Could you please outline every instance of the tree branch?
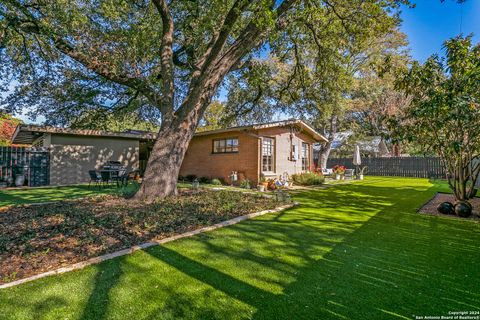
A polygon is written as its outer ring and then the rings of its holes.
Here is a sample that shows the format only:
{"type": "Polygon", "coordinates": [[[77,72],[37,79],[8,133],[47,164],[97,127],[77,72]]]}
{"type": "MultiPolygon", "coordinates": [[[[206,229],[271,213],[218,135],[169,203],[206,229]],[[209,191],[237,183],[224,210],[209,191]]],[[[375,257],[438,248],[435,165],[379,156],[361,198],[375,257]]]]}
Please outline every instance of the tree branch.
{"type": "MultiPolygon", "coordinates": [[[[174,107],[174,95],[175,91],[174,86],[173,44],[174,22],[172,17],[166,0],[151,0],[160,14],[162,22],[162,35],[160,57],[161,57],[162,97],[160,105],[160,110],[164,115],[173,113],[174,107]]],[[[171,117],[164,117],[164,119],[168,119],[171,117]]]]}

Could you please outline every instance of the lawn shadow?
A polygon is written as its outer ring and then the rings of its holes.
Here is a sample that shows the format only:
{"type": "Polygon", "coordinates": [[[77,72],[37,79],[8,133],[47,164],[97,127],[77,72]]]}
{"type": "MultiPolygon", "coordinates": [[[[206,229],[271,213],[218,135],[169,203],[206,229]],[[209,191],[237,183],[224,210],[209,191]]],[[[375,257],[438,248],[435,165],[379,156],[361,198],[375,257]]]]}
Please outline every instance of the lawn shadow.
{"type": "MultiPolygon", "coordinates": [[[[410,318],[414,315],[445,314],[453,310],[480,310],[480,288],[470,280],[480,275],[472,266],[479,262],[478,254],[474,262],[457,257],[459,250],[463,258],[475,256],[475,247],[471,245],[480,239],[479,234],[472,233],[470,237],[453,235],[447,231],[468,232],[468,225],[434,217],[422,217],[413,213],[415,205],[412,200],[420,189],[415,187],[372,187],[368,189],[361,185],[348,185],[329,190],[321,196],[311,193],[298,194],[303,205],[292,213],[287,211],[270,219],[256,219],[230,227],[240,233],[237,237],[216,241],[215,237],[199,240],[207,252],[216,258],[234,259],[239,269],[243,266],[256,266],[267,270],[254,274],[230,275],[231,270],[216,268],[214,262],[185,255],[181,252],[169,247],[156,247],[145,252],[182,272],[253,307],[256,311],[252,319],[292,319],[345,318],[349,319],[396,318],[410,318]],[[306,214],[301,213],[316,208],[321,199],[322,208],[341,213],[341,218],[330,218],[324,215],[306,214]],[[355,207],[356,212],[378,212],[356,219],[350,207],[355,207]],[[260,288],[264,286],[281,286],[282,290],[276,293],[260,288]],[[290,258],[287,262],[277,255],[265,254],[268,252],[277,252],[290,258]],[[251,244],[261,241],[263,248],[252,248],[251,244]],[[281,273],[284,277],[269,277],[269,273],[281,273]],[[344,208],[338,208],[338,202],[349,204],[344,208]],[[226,240],[236,242],[234,246],[225,244],[226,240]],[[457,277],[463,272],[472,278],[457,277]],[[453,274],[444,274],[445,270],[451,270],[453,274]],[[463,267],[457,265],[462,259],[463,267]],[[395,201],[390,202],[393,193],[395,201]]],[[[436,188],[430,188],[421,198],[427,199],[436,188]]]]}
{"type": "Polygon", "coordinates": [[[449,311],[480,310],[480,284],[476,279],[480,278],[478,247],[480,240],[480,224],[417,214],[415,210],[435,193],[436,185],[427,190],[426,184],[405,183],[395,186],[380,180],[338,186],[315,191],[297,193],[295,197],[302,205],[277,214],[270,214],[215,231],[148,249],[128,257],[112,260],[96,266],[96,274],[92,278],[92,289],[84,303],[80,319],[97,319],[127,317],[138,317],[144,319],[231,319],[410,319],[415,315],[442,315],[449,311]]]}
{"type": "Polygon", "coordinates": [[[122,267],[125,259],[123,256],[117,259],[107,261],[95,266],[97,270],[93,282],[93,288],[89,295],[88,301],[87,301],[80,317],[79,318],[80,320],[105,319],[109,305],[110,299],[110,292],[117,284],[123,273],[122,267]]]}

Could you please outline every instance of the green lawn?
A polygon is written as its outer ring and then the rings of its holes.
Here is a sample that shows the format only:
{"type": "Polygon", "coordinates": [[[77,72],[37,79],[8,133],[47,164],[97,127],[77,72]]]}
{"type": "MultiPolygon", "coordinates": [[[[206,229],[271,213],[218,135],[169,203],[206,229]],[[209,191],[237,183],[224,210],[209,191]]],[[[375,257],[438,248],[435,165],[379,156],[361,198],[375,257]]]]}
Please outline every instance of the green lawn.
{"type": "Polygon", "coordinates": [[[21,286],[0,291],[0,319],[328,319],[412,319],[412,315],[439,315],[454,311],[480,310],[480,223],[416,214],[415,210],[444,185],[431,184],[425,179],[371,178],[364,181],[300,193],[295,197],[302,205],[278,214],[270,214],[229,227],[150,249],[71,273],[42,279],[21,286]]]}
{"type": "Polygon", "coordinates": [[[84,185],[65,186],[57,187],[48,187],[28,188],[0,190],[0,207],[4,206],[34,203],[48,202],[79,198],[101,194],[125,192],[131,191],[135,187],[131,184],[125,188],[118,188],[113,184],[110,186],[101,188],[92,186],[84,185]]]}
{"type": "MultiPolygon", "coordinates": [[[[4,206],[48,202],[87,197],[102,194],[113,194],[118,193],[122,194],[132,192],[136,189],[138,185],[134,183],[130,183],[128,187],[118,188],[113,183],[110,186],[98,188],[100,187],[88,186],[87,184],[81,185],[54,187],[22,188],[15,188],[0,190],[0,207],[4,206]]],[[[241,191],[245,191],[245,189],[235,187],[211,185],[212,184],[202,184],[203,187],[212,188],[223,188],[241,191]]],[[[180,188],[191,188],[191,183],[185,182],[179,182],[177,186],[180,188]]]]}

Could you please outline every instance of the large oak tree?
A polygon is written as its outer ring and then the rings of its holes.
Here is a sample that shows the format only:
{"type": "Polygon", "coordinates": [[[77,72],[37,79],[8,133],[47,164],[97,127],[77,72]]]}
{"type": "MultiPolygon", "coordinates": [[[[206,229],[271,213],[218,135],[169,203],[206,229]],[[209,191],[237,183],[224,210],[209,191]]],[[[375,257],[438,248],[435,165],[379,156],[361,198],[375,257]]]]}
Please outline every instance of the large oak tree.
{"type": "Polygon", "coordinates": [[[49,123],[67,125],[85,112],[103,108],[108,110],[125,109],[149,119],[160,119],[161,124],[137,198],[149,200],[175,194],[178,172],[188,145],[206,109],[217,92],[227,74],[251,67],[250,58],[256,54],[261,55],[270,50],[269,43],[281,38],[286,49],[292,46],[292,39],[309,38],[305,30],[312,29],[318,34],[320,26],[325,26],[326,14],[331,23],[340,23],[352,31],[370,21],[389,14],[394,15],[402,0],[201,0],[178,1],[158,0],[74,0],[1,0],[0,5],[0,68],[3,90],[14,79],[18,84],[13,92],[1,103],[10,110],[34,105],[34,111],[47,117],[49,123]],[[307,28],[291,28],[303,25],[307,28]]]}

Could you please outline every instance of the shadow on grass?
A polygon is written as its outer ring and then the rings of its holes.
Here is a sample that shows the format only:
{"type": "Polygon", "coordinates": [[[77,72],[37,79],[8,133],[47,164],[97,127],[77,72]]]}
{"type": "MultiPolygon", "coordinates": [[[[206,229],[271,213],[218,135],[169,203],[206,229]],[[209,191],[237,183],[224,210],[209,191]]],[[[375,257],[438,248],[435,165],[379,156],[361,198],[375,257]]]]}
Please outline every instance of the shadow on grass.
{"type": "Polygon", "coordinates": [[[104,187],[84,185],[53,187],[26,188],[16,189],[0,190],[0,207],[4,206],[46,202],[57,201],[80,198],[102,194],[112,194],[127,195],[133,193],[138,189],[138,185],[134,183],[130,183],[127,187],[117,187],[114,183],[104,187]]]}
{"type": "Polygon", "coordinates": [[[385,179],[339,186],[318,191],[297,193],[296,198],[302,205],[275,215],[267,215],[216,231],[141,252],[126,259],[116,259],[98,266],[92,289],[80,315],[80,319],[92,319],[136,317],[144,319],[169,319],[186,318],[209,319],[249,318],[260,319],[411,319],[413,315],[441,315],[451,311],[480,310],[480,276],[478,246],[480,239],[480,224],[415,214],[415,210],[433,195],[438,186],[427,189],[428,185],[406,181],[390,184],[385,179]]]}

